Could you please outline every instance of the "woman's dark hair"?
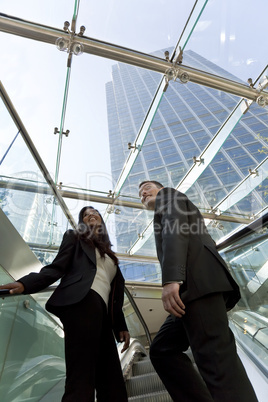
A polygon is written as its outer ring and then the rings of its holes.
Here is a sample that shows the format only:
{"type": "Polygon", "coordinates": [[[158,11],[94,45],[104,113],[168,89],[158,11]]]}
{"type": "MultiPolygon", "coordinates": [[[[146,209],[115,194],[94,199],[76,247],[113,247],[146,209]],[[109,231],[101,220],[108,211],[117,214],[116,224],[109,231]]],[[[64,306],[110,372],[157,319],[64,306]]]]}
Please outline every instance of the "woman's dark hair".
{"type": "Polygon", "coordinates": [[[78,238],[82,239],[92,246],[97,247],[100,253],[102,258],[106,254],[118,265],[118,260],[115,254],[111,249],[112,245],[110,241],[106,226],[101,215],[98,210],[91,206],[84,206],[79,213],[78,221],[78,225],[75,232],[78,238]],[[87,209],[92,209],[96,211],[99,215],[101,219],[101,225],[98,229],[97,234],[93,232],[92,228],[84,223],[83,220],[84,214],[87,209]]]}

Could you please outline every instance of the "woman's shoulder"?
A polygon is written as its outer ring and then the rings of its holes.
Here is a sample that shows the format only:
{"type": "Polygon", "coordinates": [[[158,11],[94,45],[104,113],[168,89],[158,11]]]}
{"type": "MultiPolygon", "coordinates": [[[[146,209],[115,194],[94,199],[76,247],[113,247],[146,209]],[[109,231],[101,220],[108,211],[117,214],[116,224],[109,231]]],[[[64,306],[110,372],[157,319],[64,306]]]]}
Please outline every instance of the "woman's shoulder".
{"type": "Polygon", "coordinates": [[[74,241],[78,239],[77,238],[76,231],[72,229],[68,229],[63,235],[63,237],[62,241],[66,240],[70,241],[74,241]]]}

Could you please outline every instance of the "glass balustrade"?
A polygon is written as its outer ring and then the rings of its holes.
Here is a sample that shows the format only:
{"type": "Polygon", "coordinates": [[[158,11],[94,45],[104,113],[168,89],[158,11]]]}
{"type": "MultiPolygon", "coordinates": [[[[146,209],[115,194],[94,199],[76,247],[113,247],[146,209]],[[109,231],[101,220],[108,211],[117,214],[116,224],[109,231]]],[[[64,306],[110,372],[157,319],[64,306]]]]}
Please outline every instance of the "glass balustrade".
{"type": "Polygon", "coordinates": [[[267,223],[262,227],[260,227],[241,239],[236,241],[221,251],[223,257],[227,263],[233,275],[240,287],[241,295],[241,299],[234,309],[229,313],[230,325],[233,330],[238,341],[252,355],[259,366],[267,375],[268,369],[268,290],[268,225],[267,223]]]}
{"type": "MultiPolygon", "coordinates": [[[[45,395],[65,377],[64,342],[64,333],[58,318],[46,312],[44,306],[51,292],[47,291],[32,295],[3,296],[0,305],[0,316],[1,320],[0,333],[0,388],[1,402],[39,401],[45,395]]],[[[150,335],[143,320],[126,290],[123,309],[131,337],[138,339],[145,348],[150,342],[150,335]]],[[[0,267],[0,282],[5,283],[12,280],[2,267],[0,267]]]]}
{"type": "MultiPolygon", "coordinates": [[[[31,295],[19,295],[17,296],[10,296],[0,299],[0,317],[1,321],[0,330],[0,388],[1,402],[7,402],[38,401],[62,379],[65,377],[65,368],[63,330],[56,320],[49,314],[44,309],[31,295]]],[[[0,267],[0,279],[1,283],[9,282],[11,279],[7,273],[0,267]]]]}

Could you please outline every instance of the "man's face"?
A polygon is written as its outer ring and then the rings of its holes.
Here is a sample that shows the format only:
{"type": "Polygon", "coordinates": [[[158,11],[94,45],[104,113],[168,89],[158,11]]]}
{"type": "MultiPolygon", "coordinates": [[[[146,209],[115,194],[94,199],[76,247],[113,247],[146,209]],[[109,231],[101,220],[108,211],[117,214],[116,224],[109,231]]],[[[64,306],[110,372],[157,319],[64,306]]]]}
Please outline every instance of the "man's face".
{"type": "Polygon", "coordinates": [[[150,182],[146,182],[141,186],[139,191],[139,195],[141,199],[142,204],[144,205],[146,209],[150,210],[154,210],[155,204],[155,200],[158,193],[161,189],[162,188],[158,188],[154,183],[150,182]]]}

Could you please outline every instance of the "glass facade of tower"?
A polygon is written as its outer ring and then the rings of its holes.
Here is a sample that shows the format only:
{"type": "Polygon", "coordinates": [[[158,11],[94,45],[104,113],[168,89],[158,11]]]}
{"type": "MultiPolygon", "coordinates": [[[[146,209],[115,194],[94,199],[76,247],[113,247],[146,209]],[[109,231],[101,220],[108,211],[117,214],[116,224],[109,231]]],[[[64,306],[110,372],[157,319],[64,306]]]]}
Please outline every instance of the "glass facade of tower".
{"type": "MultiPolygon", "coordinates": [[[[66,227],[62,226],[62,221],[57,201],[52,195],[44,193],[42,189],[38,188],[38,184],[42,184],[42,176],[32,171],[17,172],[17,178],[22,186],[20,190],[7,187],[0,188],[0,207],[18,232],[24,240],[29,246],[43,265],[50,263],[55,256],[55,252],[53,249],[57,248],[61,242],[66,227]],[[29,183],[34,183],[35,191],[28,191],[29,183]]],[[[8,180],[5,176],[1,176],[2,184],[8,185],[8,180]]]]}
{"type": "MultiPolygon", "coordinates": [[[[141,151],[121,191],[126,196],[138,197],[138,184],[143,180],[148,179],[160,181],[163,185],[176,187],[184,177],[193,164],[193,158],[197,158],[206,148],[215,135],[224,125],[227,117],[241,100],[236,96],[191,83],[170,82],[152,122],[141,151]]],[[[267,143],[265,139],[268,123],[267,111],[253,103],[244,115],[235,122],[233,130],[229,133],[220,149],[216,152],[210,164],[187,190],[186,194],[202,212],[209,212],[248,174],[249,169],[253,171],[266,157],[267,143]]],[[[107,83],[106,88],[112,173],[113,179],[116,183],[129,152],[128,143],[133,143],[161,78],[158,73],[119,63],[113,66],[112,81],[107,83]]],[[[117,250],[125,253],[129,244],[134,243],[143,226],[152,219],[152,214],[145,211],[126,211],[127,219],[118,221],[117,228],[117,250]]],[[[267,179],[263,183],[226,212],[235,216],[253,216],[267,204],[267,179]]],[[[231,74],[192,51],[188,50],[184,54],[183,63],[237,81],[231,74]]],[[[208,229],[216,241],[237,227],[237,223],[229,222],[219,223],[209,222],[208,229]]],[[[141,252],[151,256],[155,251],[152,235],[141,252]]]]}

